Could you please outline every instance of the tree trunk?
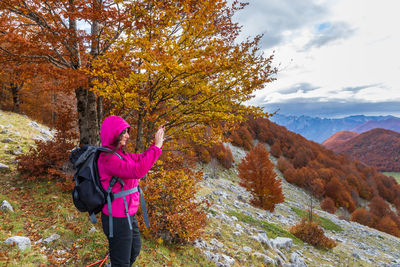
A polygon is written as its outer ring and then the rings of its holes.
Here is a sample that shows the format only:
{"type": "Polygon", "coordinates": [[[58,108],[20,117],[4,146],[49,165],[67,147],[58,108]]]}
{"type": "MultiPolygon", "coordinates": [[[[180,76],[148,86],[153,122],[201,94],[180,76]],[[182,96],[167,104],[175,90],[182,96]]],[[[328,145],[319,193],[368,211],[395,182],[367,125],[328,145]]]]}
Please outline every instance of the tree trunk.
{"type": "Polygon", "coordinates": [[[100,129],[103,117],[104,113],[103,115],[103,97],[97,97],[97,111],[98,129],[100,129]]]}
{"type": "Polygon", "coordinates": [[[77,102],[77,109],[79,122],[80,142],[81,145],[87,144],[94,145],[99,145],[99,121],[97,111],[97,102],[96,95],[92,92],[85,88],[80,87],[75,90],[77,102]]]}
{"type": "Polygon", "coordinates": [[[139,153],[139,151],[143,151],[143,120],[144,116],[142,111],[140,112],[139,112],[137,124],[137,131],[136,142],[135,153],[139,153]]]}
{"type": "Polygon", "coordinates": [[[12,83],[11,82],[10,86],[12,94],[13,100],[13,107],[12,111],[16,113],[20,113],[20,104],[19,91],[22,87],[22,84],[20,85],[12,83]]]}
{"type": "Polygon", "coordinates": [[[151,144],[153,137],[154,139],[154,134],[153,134],[155,131],[155,123],[150,121],[148,121],[147,124],[147,131],[146,142],[146,146],[152,145],[151,144]]]}

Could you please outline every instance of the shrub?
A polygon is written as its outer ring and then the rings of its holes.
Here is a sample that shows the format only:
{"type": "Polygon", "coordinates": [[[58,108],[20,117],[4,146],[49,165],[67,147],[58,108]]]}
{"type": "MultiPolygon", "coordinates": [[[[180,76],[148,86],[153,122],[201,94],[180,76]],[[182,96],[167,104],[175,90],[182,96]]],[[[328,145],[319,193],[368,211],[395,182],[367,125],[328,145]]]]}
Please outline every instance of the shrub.
{"type": "Polygon", "coordinates": [[[209,163],[211,160],[211,155],[209,151],[203,146],[195,146],[194,149],[196,153],[198,159],[203,163],[209,163]]]}
{"type": "Polygon", "coordinates": [[[280,156],[282,153],[280,146],[280,142],[278,140],[276,141],[275,141],[273,145],[270,147],[270,151],[271,155],[272,155],[277,158],[280,157],[280,156]]]}
{"type": "Polygon", "coordinates": [[[335,202],[336,206],[344,207],[345,208],[349,211],[351,212],[355,210],[355,203],[349,192],[346,189],[344,185],[340,182],[338,178],[334,177],[326,184],[325,188],[325,192],[326,196],[331,197],[335,202]]]}
{"type": "Polygon", "coordinates": [[[290,162],[289,162],[282,157],[279,157],[277,164],[277,168],[283,173],[288,169],[293,167],[290,162]]]}
{"type": "Polygon", "coordinates": [[[379,218],[382,218],[387,215],[391,213],[391,210],[389,206],[384,199],[378,196],[376,196],[370,201],[369,205],[370,211],[379,218]]]}
{"type": "Polygon", "coordinates": [[[294,168],[289,168],[285,170],[283,174],[284,174],[285,179],[290,183],[294,183],[293,182],[295,178],[296,172],[294,168]]]}
{"type": "Polygon", "coordinates": [[[316,247],[323,248],[332,248],[336,246],[337,245],[335,241],[325,236],[324,231],[319,226],[316,222],[311,222],[306,220],[302,220],[301,222],[290,228],[290,232],[297,237],[305,242],[306,242],[316,247]]]}
{"type": "Polygon", "coordinates": [[[240,128],[233,132],[231,136],[232,142],[234,145],[245,148],[246,150],[250,150],[253,146],[253,138],[246,126],[240,126],[240,128]]]}
{"type": "Polygon", "coordinates": [[[337,209],[334,202],[332,198],[328,197],[326,197],[321,203],[320,205],[323,210],[333,214],[335,213],[337,209]]]}
{"type": "Polygon", "coordinates": [[[43,141],[39,140],[35,141],[35,145],[30,148],[28,153],[17,156],[18,164],[17,169],[21,174],[23,178],[30,180],[42,179],[56,181],[63,191],[68,191],[72,189],[74,185],[72,181],[71,176],[64,172],[65,165],[68,161],[69,153],[76,146],[73,140],[77,137],[72,128],[72,124],[71,120],[66,113],[61,113],[59,116],[58,128],[53,140],[43,141]]]}
{"type": "Polygon", "coordinates": [[[364,208],[359,208],[352,213],[351,218],[350,220],[353,221],[357,222],[363,225],[370,226],[368,227],[372,227],[375,225],[376,217],[370,212],[364,208]]]}
{"type": "Polygon", "coordinates": [[[232,167],[233,165],[234,160],[233,159],[232,153],[229,147],[222,144],[216,144],[212,149],[211,155],[218,160],[218,161],[224,168],[228,169],[232,167]]]}
{"type": "Polygon", "coordinates": [[[398,237],[400,237],[400,231],[396,224],[390,217],[391,216],[385,216],[379,220],[376,225],[376,229],[398,237]]]}
{"type": "Polygon", "coordinates": [[[283,202],[284,198],[281,187],[281,181],[276,179],[276,175],[273,169],[273,165],[269,159],[269,154],[264,144],[258,143],[256,147],[250,151],[238,166],[240,185],[244,187],[253,194],[252,203],[256,206],[272,211],[274,210],[275,204],[283,202]]]}
{"type": "Polygon", "coordinates": [[[325,191],[324,186],[324,182],[322,179],[316,178],[317,179],[313,179],[310,183],[310,189],[313,195],[319,199],[321,199],[323,196],[325,191]]]}
{"type": "Polygon", "coordinates": [[[139,223],[144,235],[147,237],[155,240],[159,238],[171,243],[182,244],[193,241],[200,237],[206,224],[206,214],[205,210],[208,206],[208,201],[196,201],[196,193],[198,189],[198,182],[202,180],[202,172],[195,172],[190,168],[186,168],[182,167],[184,162],[182,158],[177,159],[176,155],[162,155],[167,163],[163,166],[148,174],[148,177],[142,182],[144,190],[148,212],[150,223],[150,228],[144,228],[143,216],[138,216],[139,223]]]}

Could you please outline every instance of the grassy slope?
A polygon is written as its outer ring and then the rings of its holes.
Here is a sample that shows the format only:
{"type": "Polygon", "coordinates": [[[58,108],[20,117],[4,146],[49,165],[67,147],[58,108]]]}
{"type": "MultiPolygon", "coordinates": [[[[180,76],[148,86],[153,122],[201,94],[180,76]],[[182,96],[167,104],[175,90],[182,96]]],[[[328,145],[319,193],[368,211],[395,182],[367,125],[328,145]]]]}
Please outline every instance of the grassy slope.
{"type": "MultiPolygon", "coordinates": [[[[47,266],[52,265],[83,266],[104,258],[107,252],[107,241],[101,229],[101,223],[94,226],[95,231],[89,231],[92,227],[87,214],[79,213],[72,204],[70,193],[61,192],[54,182],[37,181],[33,182],[23,180],[15,170],[14,162],[15,156],[5,153],[9,149],[13,149],[19,144],[24,152],[28,151],[30,145],[34,144],[32,137],[40,132],[27,125],[30,121],[27,117],[0,111],[0,125],[5,126],[9,124],[14,126],[6,128],[8,133],[0,134],[0,141],[9,136],[18,142],[18,144],[7,144],[7,148],[0,151],[0,162],[11,166],[11,172],[0,174],[0,202],[6,200],[11,203],[15,211],[14,213],[0,212],[0,266],[47,266]],[[14,246],[9,246],[3,242],[8,238],[17,235],[30,237],[32,244],[31,249],[21,252],[14,246]],[[39,243],[34,245],[34,242],[48,237],[53,234],[61,235],[59,239],[49,244],[39,243]],[[21,135],[12,133],[17,130],[21,135]]],[[[177,247],[142,239],[143,243],[141,253],[137,261],[138,266],[199,266],[216,266],[206,260],[198,250],[191,246],[177,247]]],[[[0,142],[1,146],[6,145],[0,142]]]]}

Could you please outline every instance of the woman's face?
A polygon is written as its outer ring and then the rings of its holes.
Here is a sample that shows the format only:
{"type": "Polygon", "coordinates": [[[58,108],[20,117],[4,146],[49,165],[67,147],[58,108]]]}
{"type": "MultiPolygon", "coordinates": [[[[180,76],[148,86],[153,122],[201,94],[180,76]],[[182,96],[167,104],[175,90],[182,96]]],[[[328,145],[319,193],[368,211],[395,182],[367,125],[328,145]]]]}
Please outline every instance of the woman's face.
{"type": "Polygon", "coordinates": [[[123,147],[126,145],[129,138],[128,128],[126,129],[122,132],[122,134],[120,142],[120,146],[123,147]]]}

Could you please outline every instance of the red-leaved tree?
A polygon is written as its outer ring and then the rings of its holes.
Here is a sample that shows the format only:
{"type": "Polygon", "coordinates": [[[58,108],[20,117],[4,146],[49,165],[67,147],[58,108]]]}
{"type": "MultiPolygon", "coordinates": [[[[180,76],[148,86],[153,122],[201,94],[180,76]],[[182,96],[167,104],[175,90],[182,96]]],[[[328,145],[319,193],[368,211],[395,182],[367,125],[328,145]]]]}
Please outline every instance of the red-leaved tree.
{"type": "Polygon", "coordinates": [[[284,195],[282,194],[281,181],[276,179],[276,175],[273,169],[273,165],[269,159],[269,154],[264,144],[258,143],[246,156],[238,166],[240,180],[240,185],[244,187],[253,194],[252,202],[254,205],[273,212],[276,204],[284,201],[284,195]]]}

